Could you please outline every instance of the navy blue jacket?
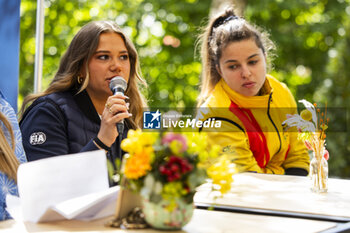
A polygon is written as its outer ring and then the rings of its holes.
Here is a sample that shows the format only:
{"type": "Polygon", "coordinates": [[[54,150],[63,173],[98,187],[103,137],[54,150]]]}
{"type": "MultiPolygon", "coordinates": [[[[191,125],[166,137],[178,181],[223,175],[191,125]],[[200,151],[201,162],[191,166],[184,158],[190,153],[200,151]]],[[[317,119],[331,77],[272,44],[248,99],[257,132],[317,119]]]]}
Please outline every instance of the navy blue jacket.
{"type": "MultiPolygon", "coordinates": [[[[32,105],[26,110],[20,124],[23,137],[23,144],[28,161],[32,161],[49,157],[74,153],[96,150],[98,149],[92,140],[96,137],[100,127],[101,120],[93,105],[93,104],[88,94],[85,90],[78,94],[75,94],[75,91],[70,91],[54,93],[41,97],[34,101],[32,105]]],[[[119,153],[118,137],[116,141],[111,147],[111,151],[108,153],[109,159],[115,160],[119,153]]],[[[127,134],[128,128],[126,124],[123,135],[124,139],[127,134]]]]}

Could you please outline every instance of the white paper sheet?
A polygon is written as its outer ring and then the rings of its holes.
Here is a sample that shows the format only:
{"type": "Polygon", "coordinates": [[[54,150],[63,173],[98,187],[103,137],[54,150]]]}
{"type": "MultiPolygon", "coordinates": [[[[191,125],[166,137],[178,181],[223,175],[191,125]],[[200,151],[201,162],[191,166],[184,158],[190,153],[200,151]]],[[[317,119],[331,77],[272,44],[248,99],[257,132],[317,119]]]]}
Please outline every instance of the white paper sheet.
{"type": "Polygon", "coordinates": [[[19,214],[14,212],[18,209],[18,205],[21,205],[23,221],[40,222],[64,219],[75,219],[88,220],[111,215],[115,209],[117,194],[119,187],[109,188],[106,157],[104,151],[94,151],[68,155],[59,156],[27,163],[21,164],[18,170],[18,187],[20,198],[20,203],[13,197],[8,198],[7,206],[9,211],[14,218],[18,218],[19,214]]]}

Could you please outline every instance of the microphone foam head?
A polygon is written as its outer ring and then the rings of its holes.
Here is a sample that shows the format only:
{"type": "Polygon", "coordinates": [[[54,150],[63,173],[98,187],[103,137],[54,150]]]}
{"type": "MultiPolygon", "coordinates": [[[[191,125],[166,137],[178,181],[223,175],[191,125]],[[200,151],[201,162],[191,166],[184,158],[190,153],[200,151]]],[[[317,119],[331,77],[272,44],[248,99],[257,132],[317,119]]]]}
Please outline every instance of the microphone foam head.
{"type": "Polygon", "coordinates": [[[127,88],[127,83],[124,78],[120,76],[115,76],[117,77],[113,77],[110,82],[109,86],[112,91],[112,93],[115,88],[120,88],[124,90],[124,92],[127,88]]]}

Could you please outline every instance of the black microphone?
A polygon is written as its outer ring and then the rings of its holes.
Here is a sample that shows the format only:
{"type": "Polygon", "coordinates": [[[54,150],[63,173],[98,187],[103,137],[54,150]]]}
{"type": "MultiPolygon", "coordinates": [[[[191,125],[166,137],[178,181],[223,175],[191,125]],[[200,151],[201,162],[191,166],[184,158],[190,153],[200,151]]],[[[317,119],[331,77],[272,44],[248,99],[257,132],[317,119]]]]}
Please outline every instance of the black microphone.
{"type": "MultiPolygon", "coordinates": [[[[111,79],[109,86],[110,90],[114,93],[112,94],[115,95],[119,94],[123,96],[124,96],[124,93],[127,88],[127,83],[124,78],[120,76],[116,76],[111,79]]],[[[119,135],[122,135],[124,130],[124,120],[122,119],[121,121],[117,123],[117,128],[119,135]]]]}

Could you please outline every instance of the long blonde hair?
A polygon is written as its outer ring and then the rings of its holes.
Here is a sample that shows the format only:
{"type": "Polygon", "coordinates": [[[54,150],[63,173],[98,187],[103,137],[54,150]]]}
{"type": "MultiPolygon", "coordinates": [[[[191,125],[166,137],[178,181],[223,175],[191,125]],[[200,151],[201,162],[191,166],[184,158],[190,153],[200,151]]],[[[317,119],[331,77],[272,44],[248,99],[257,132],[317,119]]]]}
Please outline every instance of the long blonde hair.
{"type": "Polygon", "coordinates": [[[229,43],[253,38],[257,46],[261,49],[268,59],[268,63],[270,64],[273,56],[272,52],[275,47],[273,42],[269,38],[269,34],[256,26],[249,23],[245,20],[235,15],[233,8],[231,7],[224,12],[211,19],[198,40],[201,45],[202,75],[201,91],[198,100],[198,106],[202,105],[205,100],[209,95],[221,78],[221,77],[216,68],[222,55],[222,51],[229,43]]]}
{"type": "Polygon", "coordinates": [[[142,117],[143,107],[148,106],[145,99],[139,90],[139,85],[147,86],[146,82],[142,79],[138,55],[134,45],[128,37],[124,34],[116,23],[112,21],[93,21],[82,27],[72,40],[65,54],[62,56],[58,70],[48,88],[42,93],[29,95],[24,99],[20,114],[20,120],[23,116],[23,114],[29,103],[34,102],[37,98],[56,92],[61,92],[75,88],[78,89],[78,93],[84,90],[87,86],[89,82],[88,62],[96,50],[99,42],[99,38],[102,33],[114,32],[120,35],[123,39],[129,54],[130,64],[130,75],[127,89],[125,93],[131,100],[129,110],[132,114],[132,118],[125,119],[131,127],[135,129],[141,127],[142,123],[142,117]],[[80,84],[79,76],[83,67],[87,75],[80,84]]]}
{"type": "Polygon", "coordinates": [[[19,161],[17,159],[15,155],[15,142],[13,130],[10,123],[4,115],[0,112],[0,120],[8,130],[10,134],[11,138],[11,146],[9,143],[1,127],[0,130],[0,171],[1,171],[6,174],[9,178],[14,179],[17,183],[17,170],[19,165],[19,161]]]}

